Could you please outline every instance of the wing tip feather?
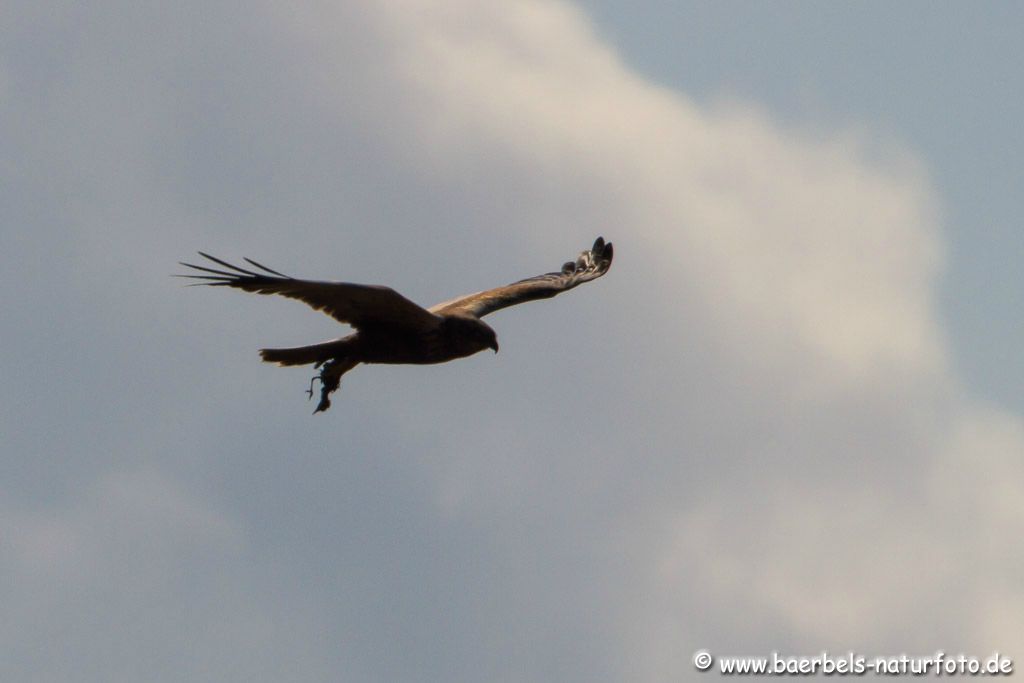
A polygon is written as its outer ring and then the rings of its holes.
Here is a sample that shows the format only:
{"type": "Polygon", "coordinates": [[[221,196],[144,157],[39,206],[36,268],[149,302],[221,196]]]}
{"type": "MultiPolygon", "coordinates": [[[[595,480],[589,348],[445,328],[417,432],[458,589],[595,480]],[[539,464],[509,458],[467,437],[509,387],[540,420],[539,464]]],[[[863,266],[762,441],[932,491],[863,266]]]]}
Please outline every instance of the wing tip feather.
{"type": "Polygon", "coordinates": [[[291,277],[286,275],[285,275],[247,257],[242,257],[245,261],[262,270],[273,275],[281,277],[287,279],[295,279],[291,277]]]}
{"type": "Polygon", "coordinates": [[[209,260],[242,274],[255,277],[259,277],[257,273],[244,269],[220,259],[201,251],[197,251],[200,255],[209,260]]]}

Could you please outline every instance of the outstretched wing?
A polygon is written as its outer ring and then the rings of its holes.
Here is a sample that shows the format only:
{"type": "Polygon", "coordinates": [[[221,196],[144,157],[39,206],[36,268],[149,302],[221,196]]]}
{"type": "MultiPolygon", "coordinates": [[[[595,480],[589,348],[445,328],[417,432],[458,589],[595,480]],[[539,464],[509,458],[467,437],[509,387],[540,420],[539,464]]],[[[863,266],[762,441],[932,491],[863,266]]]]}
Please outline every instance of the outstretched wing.
{"type": "Polygon", "coordinates": [[[431,307],[428,311],[441,315],[471,315],[479,318],[502,308],[533,300],[552,297],[583,283],[599,278],[609,270],[613,256],[612,243],[607,243],[599,236],[590,250],[582,252],[577,260],[565,263],[560,271],[529,278],[501,287],[472,294],[431,307]]]}
{"type": "Polygon", "coordinates": [[[441,319],[388,287],[337,282],[311,281],[291,278],[247,258],[248,263],[265,272],[259,273],[241,268],[199,251],[199,255],[229,270],[218,269],[181,262],[182,265],[203,273],[176,276],[201,280],[201,284],[216,286],[227,286],[265,295],[275,294],[302,301],[315,310],[322,311],[339,321],[360,328],[379,326],[423,330],[433,329],[441,319]]]}

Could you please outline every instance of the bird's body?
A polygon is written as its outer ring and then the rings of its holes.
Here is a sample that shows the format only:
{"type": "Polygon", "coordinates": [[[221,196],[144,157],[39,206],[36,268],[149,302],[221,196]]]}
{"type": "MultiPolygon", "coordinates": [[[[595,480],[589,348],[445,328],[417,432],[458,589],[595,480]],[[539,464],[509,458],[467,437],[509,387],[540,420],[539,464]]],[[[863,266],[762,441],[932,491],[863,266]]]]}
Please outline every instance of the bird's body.
{"type": "Polygon", "coordinates": [[[417,335],[401,334],[390,334],[380,331],[358,332],[353,336],[365,363],[404,364],[436,364],[469,356],[489,348],[497,352],[498,348],[495,331],[478,319],[453,315],[442,317],[437,327],[417,335]]]}
{"type": "Polygon", "coordinates": [[[410,331],[401,329],[383,330],[371,329],[359,331],[342,338],[318,344],[287,349],[263,349],[259,352],[263,360],[285,366],[322,363],[336,357],[358,358],[360,363],[373,364],[437,364],[471,355],[490,347],[485,330],[477,334],[466,332],[467,328],[481,326],[494,332],[480,320],[456,316],[440,318],[437,327],[420,331],[410,331]]]}
{"type": "Polygon", "coordinates": [[[204,257],[230,270],[228,271],[182,263],[207,274],[181,276],[202,279],[209,285],[234,287],[263,294],[277,294],[300,300],[357,329],[350,335],[323,343],[293,348],[260,350],[263,360],[285,366],[312,364],[323,369],[316,378],[322,382],[321,399],[315,412],[326,410],[330,405],[329,395],[339,386],[341,376],[359,364],[435,364],[469,356],[489,348],[498,352],[496,333],[480,317],[501,308],[531,300],[550,297],[605,274],[610,266],[613,254],[612,245],[599,237],[591,250],[584,251],[575,262],[567,262],[560,271],[522,280],[513,284],[461,297],[425,310],[387,287],[335,282],[317,282],[290,278],[248,259],[246,261],[266,273],[258,273],[237,267],[201,252],[204,257]]]}

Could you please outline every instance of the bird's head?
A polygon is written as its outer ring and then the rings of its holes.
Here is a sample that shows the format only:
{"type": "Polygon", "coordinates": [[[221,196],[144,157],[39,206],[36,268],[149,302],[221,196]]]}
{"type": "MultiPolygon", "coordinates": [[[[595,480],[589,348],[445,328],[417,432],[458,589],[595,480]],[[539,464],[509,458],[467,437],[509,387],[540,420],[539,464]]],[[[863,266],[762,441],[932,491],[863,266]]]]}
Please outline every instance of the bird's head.
{"type": "Polygon", "coordinates": [[[497,354],[498,346],[496,334],[492,328],[478,318],[464,315],[446,316],[445,327],[452,343],[462,349],[461,354],[466,355],[476,353],[486,348],[490,348],[497,354]]]}
{"type": "Polygon", "coordinates": [[[499,349],[496,333],[491,327],[479,320],[479,325],[477,334],[481,344],[486,348],[491,348],[496,354],[499,349]]]}

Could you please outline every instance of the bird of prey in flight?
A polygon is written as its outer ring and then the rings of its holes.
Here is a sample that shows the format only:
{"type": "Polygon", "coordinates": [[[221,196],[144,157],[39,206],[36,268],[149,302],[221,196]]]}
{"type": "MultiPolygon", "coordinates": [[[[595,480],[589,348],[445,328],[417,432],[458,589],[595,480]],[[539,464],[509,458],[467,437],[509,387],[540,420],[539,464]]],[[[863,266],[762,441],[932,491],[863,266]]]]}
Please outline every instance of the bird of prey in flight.
{"type": "Polygon", "coordinates": [[[424,309],[389,287],[338,282],[315,281],[291,278],[247,258],[246,262],[261,272],[244,269],[199,251],[199,255],[224,269],[180,263],[202,273],[177,276],[202,280],[199,284],[231,287],[266,295],[275,294],[298,300],[354,328],[355,332],[344,337],[317,344],[292,348],[263,349],[259,352],[263,360],[285,366],[313,364],[322,371],[310,382],[309,397],[313,397],[313,382],[321,381],[321,398],[314,413],[325,411],[330,405],[329,395],[339,387],[341,376],[360,363],[417,364],[434,364],[469,356],[488,348],[499,351],[495,331],[481,320],[483,316],[506,307],[537,299],[548,298],[600,277],[608,271],[613,257],[612,245],[599,236],[590,250],[583,251],[575,261],[566,262],[560,270],[526,279],[504,286],[471,294],[424,309]]]}

